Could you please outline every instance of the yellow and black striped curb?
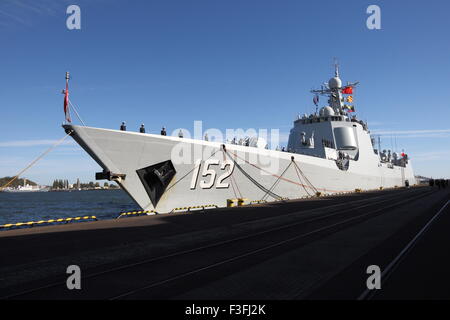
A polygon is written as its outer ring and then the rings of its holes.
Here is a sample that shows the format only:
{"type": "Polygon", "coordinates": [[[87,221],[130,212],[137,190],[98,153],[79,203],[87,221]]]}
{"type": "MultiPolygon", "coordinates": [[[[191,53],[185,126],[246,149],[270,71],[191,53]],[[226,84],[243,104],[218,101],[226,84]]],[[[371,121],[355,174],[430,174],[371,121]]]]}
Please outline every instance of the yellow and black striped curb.
{"type": "MultiPolygon", "coordinates": [[[[177,211],[178,212],[188,211],[187,212],[193,211],[194,208],[195,209],[201,209],[205,210],[207,208],[218,208],[218,206],[214,204],[210,204],[208,205],[201,205],[197,206],[181,207],[175,208],[170,212],[172,213],[177,211]]],[[[194,211],[198,211],[196,210],[194,210],[194,211]]]]}
{"type": "Polygon", "coordinates": [[[97,217],[95,216],[83,216],[85,217],[64,218],[45,220],[16,223],[0,225],[0,228],[4,229],[8,228],[21,227],[26,227],[24,226],[32,227],[36,225],[41,225],[57,223],[69,223],[74,221],[93,220],[97,221],[97,217]]]}
{"type": "Polygon", "coordinates": [[[118,219],[122,217],[136,216],[139,215],[157,215],[158,213],[156,211],[152,210],[149,210],[145,211],[138,211],[128,212],[120,213],[120,215],[115,219],[118,219]]]}

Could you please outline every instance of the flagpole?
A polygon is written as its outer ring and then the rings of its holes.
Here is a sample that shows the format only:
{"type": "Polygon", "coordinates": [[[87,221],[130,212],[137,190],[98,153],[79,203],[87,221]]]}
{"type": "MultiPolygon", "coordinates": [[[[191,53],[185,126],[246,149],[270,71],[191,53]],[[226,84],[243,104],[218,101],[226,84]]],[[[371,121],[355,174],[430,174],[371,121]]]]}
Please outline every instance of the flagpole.
{"type": "Polygon", "coordinates": [[[65,121],[71,123],[70,113],[69,98],[69,87],[68,87],[70,76],[69,72],[66,72],[65,78],[66,80],[66,87],[65,92],[64,105],[65,121]]]}

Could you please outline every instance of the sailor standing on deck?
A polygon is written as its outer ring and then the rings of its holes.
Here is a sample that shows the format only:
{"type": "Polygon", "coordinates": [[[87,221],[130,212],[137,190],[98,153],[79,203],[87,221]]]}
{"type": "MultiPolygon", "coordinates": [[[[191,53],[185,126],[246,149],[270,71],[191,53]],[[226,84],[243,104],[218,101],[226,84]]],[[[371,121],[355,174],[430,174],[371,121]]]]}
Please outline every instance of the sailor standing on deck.
{"type": "Polygon", "coordinates": [[[166,131],[165,127],[162,127],[161,134],[161,135],[166,136],[166,131]]]}
{"type": "Polygon", "coordinates": [[[121,126],[120,127],[121,132],[122,131],[126,131],[126,126],[125,122],[122,122],[121,126]]]}
{"type": "Polygon", "coordinates": [[[140,131],[140,133],[145,133],[145,128],[144,124],[141,124],[140,131]]]}

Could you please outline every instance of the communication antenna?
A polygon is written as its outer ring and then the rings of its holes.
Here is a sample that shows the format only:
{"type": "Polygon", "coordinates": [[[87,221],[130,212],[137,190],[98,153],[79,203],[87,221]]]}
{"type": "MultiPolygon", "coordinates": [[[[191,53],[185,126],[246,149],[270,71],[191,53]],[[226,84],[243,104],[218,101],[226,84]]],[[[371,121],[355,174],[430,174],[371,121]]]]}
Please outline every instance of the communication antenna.
{"type": "Polygon", "coordinates": [[[339,77],[339,65],[338,61],[336,57],[332,58],[334,59],[335,77],[339,77]]]}

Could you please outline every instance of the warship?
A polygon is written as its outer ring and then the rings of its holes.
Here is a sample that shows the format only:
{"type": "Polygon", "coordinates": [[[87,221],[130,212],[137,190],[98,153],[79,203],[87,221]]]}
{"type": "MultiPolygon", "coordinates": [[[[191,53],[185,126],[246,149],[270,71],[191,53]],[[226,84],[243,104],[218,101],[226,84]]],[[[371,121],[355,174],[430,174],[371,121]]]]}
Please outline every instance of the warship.
{"type": "Polygon", "coordinates": [[[68,96],[68,74],[66,74],[66,85],[64,105],[66,120],[62,128],[104,169],[96,174],[96,180],[105,179],[116,182],[143,210],[166,213],[182,208],[191,208],[211,206],[219,207],[232,206],[238,204],[267,202],[340,193],[406,186],[417,184],[408,154],[382,150],[377,144],[366,123],[355,116],[355,106],[348,103],[353,102],[353,91],[359,82],[343,84],[336,64],[334,76],[318,90],[312,90],[315,112],[297,117],[290,132],[287,147],[282,150],[269,148],[263,140],[255,137],[229,141],[210,141],[206,138],[194,139],[172,136],[75,125],[71,123],[68,96]],[[327,104],[319,109],[319,96],[327,97],[327,104]]]}

